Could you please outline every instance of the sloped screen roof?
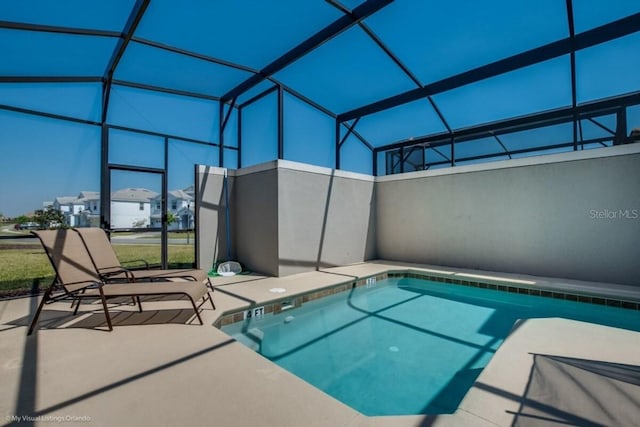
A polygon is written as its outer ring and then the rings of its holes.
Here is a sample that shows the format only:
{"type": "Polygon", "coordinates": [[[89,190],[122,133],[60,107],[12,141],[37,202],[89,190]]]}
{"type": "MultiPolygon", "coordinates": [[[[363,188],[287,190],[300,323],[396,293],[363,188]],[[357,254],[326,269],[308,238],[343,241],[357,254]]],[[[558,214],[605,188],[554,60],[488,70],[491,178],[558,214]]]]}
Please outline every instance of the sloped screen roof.
{"type": "Polygon", "coordinates": [[[17,114],[155,135],[177,141],[208,145],[216,153],[205,161],[234,168],[280,157],[373,174],[398,172],[541,153],[621,144],[632,128],[640,125],[639,99],[640,85],[640,3],[634,0],[543,0],[532,3],[495,0],[480,2],[441,2],[414,0],[324,1],[320,0],[230,1],[109,0],[103,2],[26,0],[6,3],[0,11],[0,104],[2,133],[10,136],[17,114]]]}

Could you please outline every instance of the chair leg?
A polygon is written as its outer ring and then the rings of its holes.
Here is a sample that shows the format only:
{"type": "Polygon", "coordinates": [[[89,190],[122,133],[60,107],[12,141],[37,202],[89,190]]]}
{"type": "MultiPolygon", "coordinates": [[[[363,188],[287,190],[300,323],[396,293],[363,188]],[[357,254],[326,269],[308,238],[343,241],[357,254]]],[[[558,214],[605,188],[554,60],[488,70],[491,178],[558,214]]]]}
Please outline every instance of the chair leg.
{"type": "MultiPolygon", "coordinates": [[[[74,304],[75,305],[75,309],[73,314],[76,315],[80,304],[80,300],[79,298],[77,299],[72,300],[71,307],[69,308],[74,308],[74,304]]],[[[85,289],[83,289],[78,292],[80,293],[84,293],[85,291],[85,289]]]]}
{"type": "Polygon", "coordinates": [[[196,315],[200,323],[200,325],[202,325],[204,324],[202,320],[199,312],[199,308],[197,307],[195,301],[194,302],[193,298],[189,297],[189,298],[192,303],[193,308],[196,315]]]}
{"type": "Polygon", "coordinates": [[[140,314],[142,312],[141,301],[139,296],[136,296],[135,299],[137,302],[137,303],[139,310],[140,314]]]}
{"type": "Polygon", "coordinates": [[[213,295],[208,293],[208,299],[209,299],[214,310],[216,310],[216,308],[215,304],[213,300],[213,295]]]}
{"type": "Polygon", "coordinates": [[[103,291],[102,286],[99,286],[99,291],[104,311],[107,322],[108,323],[109,331],[112,331],[113,329],[111,320],[106,301],[106,298],[103,291]]]}
{"type": "Polygon", "coordinates": [[[80,301],[81,297],[80,296],[77,300],[73,314],[74,315],[76,315],[79,309],[80,305],[80,301]]]}
{"type": "Polygon", "coordinates": [[[29,328],[27,335],[31,335],[34,329],[40,314],[45,303],[48,299],[49,298],[52,291],[52,287],[48,288],[43,297],[38,307],[34,317],[31,322],[29,328]]]}

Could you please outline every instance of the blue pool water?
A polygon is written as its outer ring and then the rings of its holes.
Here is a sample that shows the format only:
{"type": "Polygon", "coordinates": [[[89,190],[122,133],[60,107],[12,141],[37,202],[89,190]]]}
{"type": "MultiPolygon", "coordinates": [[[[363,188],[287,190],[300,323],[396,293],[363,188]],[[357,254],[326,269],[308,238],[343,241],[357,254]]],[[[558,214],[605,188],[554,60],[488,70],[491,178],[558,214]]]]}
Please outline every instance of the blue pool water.
{"type": "Polygon", "coordinates": [[[640,315],[637,311],[440,283],[417,279],[402,278],[380,281],[372,288],[361,287],[325,298],[306,303],[302,307],[223,327],[224,331],[257,351],[265,357],[348,405],[367,415],[434,414],[452,413],[513,326],[515,321],[522,318],[562,317],[640,331],[640,315]]]}

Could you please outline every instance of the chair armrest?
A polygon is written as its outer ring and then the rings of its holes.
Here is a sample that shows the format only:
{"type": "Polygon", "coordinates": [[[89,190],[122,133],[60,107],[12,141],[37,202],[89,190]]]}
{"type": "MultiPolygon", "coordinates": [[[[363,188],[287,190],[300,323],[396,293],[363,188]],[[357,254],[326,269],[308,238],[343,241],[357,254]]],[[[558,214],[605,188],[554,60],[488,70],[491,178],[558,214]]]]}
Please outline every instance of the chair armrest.
{"type": "Polygon", "coordinates": [[[124,266],[124,264],[139,263],[143,263],[145,267],[146,270],[149,270],[150,267],[148,262],[142,259],[137,259],[139,260],[130,260],[122,262],[121,262],[124,266]]]}
{"type": "Polygon", "coordinates": [[[114,277],[119,275],[124,274],[125,278],[128,282],[134,282],[134,277],[133,273],[129,270],[125,268],[120,268],[114,271],[112,268],[107,272],[99,272],[100,276],[105,282],[109,282],[111,283],[114,277]]]}

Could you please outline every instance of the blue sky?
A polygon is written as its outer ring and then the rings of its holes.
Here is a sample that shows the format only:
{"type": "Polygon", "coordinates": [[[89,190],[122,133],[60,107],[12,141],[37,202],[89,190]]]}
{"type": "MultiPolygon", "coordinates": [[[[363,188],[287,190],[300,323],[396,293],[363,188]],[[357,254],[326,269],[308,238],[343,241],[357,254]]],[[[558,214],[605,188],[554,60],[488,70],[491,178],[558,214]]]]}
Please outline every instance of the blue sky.
{"type": "MultiPolygon", "coordinates": [[[[294,0],[229,2],[191,1],[188,8],[167,0],[152,1],[116,71],[115,79],[219,96],[249,77],[251,73],[165,51],[142,42],[148,40],[232,62],[258,70],[342,15],[327,2],[294,0]],[[297,19],[282,19],[296,13],[297,19]]],[[[504,0],[465,3],[398,0],[364,21],[417,77],[423,85],[565,37],[569,34],[564,0],[541,0],[535,3],[504,0]]],[[[41,208],[43,201],[99,189],[100,128],[0,109],[0,212],[11,217],[41,208]]],[[[358,26],[349,29],[274,75],[276,79],[337,114],[418,87],[358,26]]],[[[218,148],[183,141],[178,137],[218,143],[218,103],[211,100],[180,96],[114,85],[106,123],[171,136],[168,141],[168,189],[184,188],[193,184],[193,164],[218,165],[218,148]]],[[[432,97],[453,129],[571,105],[569,56],[565,56],[436,95],[432,97]]],[[[0,48],[3,53],[0,76],[102,76],[117,41],[112,37],[93,37],[0,29],[0,48]]],[[[640,90],[640,33],[577,52],[577,99],[579,103],[640,90]]],[[[75,0],[54,3],[44,0],[27,0],[6,5],[0,11],[0,20],[121,32],[134,0],[90,2],[75,0]]],[[[101,85],[97,83],[0,83],[0,104],[99,122],[101,114],[101,85]]],[[[284,158],[329,167],[335,166],[334,119],[287,93],[284,97],[284,158]]],[[[427,100],[420,100],[362,118],[356,129],[374,146],[444,131],[445,127],[427,100]]],[[[244,167],[277,158],[277,95],[273,93],[243,110],[242,125],[244,167]]],[[[110,162],[155,168],[164,168],[164,137],[111,129],[110,162]]],[[[638,0],[574,0],[575,26],[579,33],[640,11],[638,0]]],[[[342,169],[371,174],[371,152],[352,135],[341,148],[342,169]]],[[[503,137],[506,144],[516,146],[533,138],[566,142],[568,127],[562,126],[503,137]]],[[[145,187],[159,192],[157,178],[119,173],[113,176],[113,187],[145,187]]],[[[461,146],[458,154],[475,155],[495,149],[496,141],[488,140],[461,146]]],[[[233,113],[225,133],[225,145],[237,147],[237,115],[233,113]]],[[[240,103],[274,84],[265,81],[239,98],[240,103]]],[[[640,126],[640,107],[629,109],[629,127],[640,126]]],[[[237,151],[225,149],[225,166],[236,168],[237,151]]],[[[585,124],[585,133],[597,137],[602,130],[585,124]]],[[[615,128],[614,116],[601,117],[602,123],[615,128]]],[[[343,1],[344,6],[356,7],[361,1],[343,1]]]]}

